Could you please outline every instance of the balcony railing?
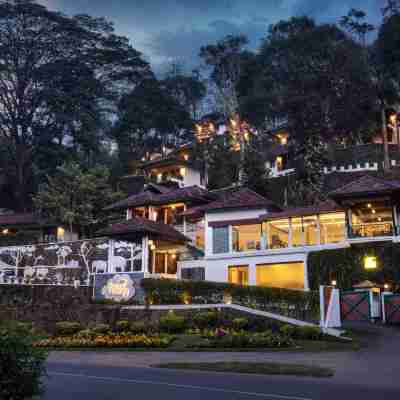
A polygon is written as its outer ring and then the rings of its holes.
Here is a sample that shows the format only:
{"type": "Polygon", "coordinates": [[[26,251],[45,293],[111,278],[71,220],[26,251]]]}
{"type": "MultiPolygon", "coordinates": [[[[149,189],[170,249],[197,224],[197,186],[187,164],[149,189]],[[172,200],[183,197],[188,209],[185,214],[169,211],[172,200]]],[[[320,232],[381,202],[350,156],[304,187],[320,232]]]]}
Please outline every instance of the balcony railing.
{"type": "Polygon", "coordinates": [[[355,238],[388,236],[392,236],[396,233],[393,224],[390,222],[383,222],[381,223],[375,223],[357,224],[353,224],[349,229],[349,238],[355,238]]]}

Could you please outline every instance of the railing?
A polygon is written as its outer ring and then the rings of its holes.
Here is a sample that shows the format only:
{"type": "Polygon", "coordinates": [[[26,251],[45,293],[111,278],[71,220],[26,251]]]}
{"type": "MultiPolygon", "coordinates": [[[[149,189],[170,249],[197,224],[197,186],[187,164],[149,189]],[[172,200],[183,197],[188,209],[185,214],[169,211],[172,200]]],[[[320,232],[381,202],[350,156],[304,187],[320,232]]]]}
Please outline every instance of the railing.
{"type": "Polygon", "coordinates": [[[392,236],[396,233],[393,224],[390,222],[383,222],[381,223],[374,223],[358,224],[354,224],[349,227],[349,238],[372,237],[388,236],[392,236]]]}

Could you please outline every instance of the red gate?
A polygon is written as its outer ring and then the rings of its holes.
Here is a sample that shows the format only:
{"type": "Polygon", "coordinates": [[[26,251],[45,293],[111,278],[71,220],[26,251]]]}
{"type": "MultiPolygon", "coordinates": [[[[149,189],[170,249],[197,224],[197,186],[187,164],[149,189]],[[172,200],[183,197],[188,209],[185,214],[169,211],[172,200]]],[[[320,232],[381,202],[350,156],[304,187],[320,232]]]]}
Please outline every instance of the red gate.
{"type": "Polygon", "coordinates": [[[400,295],[385,295],[384,297],[385,311],[385,315],[386,323],[391,324],[400,324],[400,295]]]}
{"type": "Polygon", "coordinates": [[[353,291],[351,292],[341,292],[341,312],[342,320],[353,321],[371,321],[371,314],[370,291],[353,291]]]}

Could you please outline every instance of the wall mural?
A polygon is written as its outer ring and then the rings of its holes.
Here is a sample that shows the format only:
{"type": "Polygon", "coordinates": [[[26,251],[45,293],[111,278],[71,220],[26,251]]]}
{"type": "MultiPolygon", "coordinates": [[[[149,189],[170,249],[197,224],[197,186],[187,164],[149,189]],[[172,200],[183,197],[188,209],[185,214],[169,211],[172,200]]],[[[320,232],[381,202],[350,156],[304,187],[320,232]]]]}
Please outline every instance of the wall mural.
{"type": "Polygon", "coordinates": [[[27,284],[90,285],[93,274],[100,274],[108,272],[127,272],[140,271],[142,267],[142,250],[141,243],[135,243],[102,239],[23,246],[0,247],[0,283],[27,284]]]}

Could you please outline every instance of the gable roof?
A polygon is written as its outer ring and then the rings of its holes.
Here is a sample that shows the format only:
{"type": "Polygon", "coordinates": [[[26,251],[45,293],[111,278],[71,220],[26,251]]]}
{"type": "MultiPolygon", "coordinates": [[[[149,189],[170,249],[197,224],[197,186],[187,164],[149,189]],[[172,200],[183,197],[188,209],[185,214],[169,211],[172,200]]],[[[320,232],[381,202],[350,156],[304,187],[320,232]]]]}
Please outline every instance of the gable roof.
{"type": "Polygon", "coordinates": [[[289,208],[280,212],[276,212],[265,214],[259,217],[261,221],[281,219],[292,217],[301,217],[314,215],[324,213],[330,213],[334,212],[343,211],[343,209],[337,204],[333,201],[329,200],[313,206],[301,207],[289,208]]]}
{"type": "Polygon", "coordinates": [[[349,183],[329,193],[329,197],[335,198],[350,197],[356,195],[388,194],[400,190],[400,181],[396,180],[391,180],[379,178],[369,175],[365,175],[360,178],[349,183]]]}
{"type": "Polygon", "coordinates": [[[206,190],[198,186],[191,186],[175,189],[169,189],[161,193],[153,193],[146,189],[138,194],[130,196],[126,199],[113,204],[105,208],[106,210],[123,209],[130,207],[138,207],[150,205],[165,205],[180,202],[187,202],[202,203],[211,201],[215,198],[206,190]]]}
{"type": "Polygon", "coordinates": [[[129,220],[125,220],[114,224],[109,227],[98,232],[98,235],[113,236],[124,236],[129,235],[141,237],[146,234],[155,239],[177,242],[187,242],[189,239],[171,226],[163,223],[152,221],[144,218],[136,217],[129,220]]]}

